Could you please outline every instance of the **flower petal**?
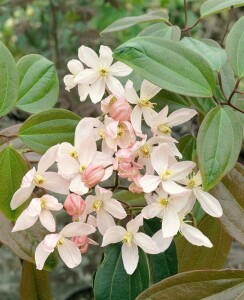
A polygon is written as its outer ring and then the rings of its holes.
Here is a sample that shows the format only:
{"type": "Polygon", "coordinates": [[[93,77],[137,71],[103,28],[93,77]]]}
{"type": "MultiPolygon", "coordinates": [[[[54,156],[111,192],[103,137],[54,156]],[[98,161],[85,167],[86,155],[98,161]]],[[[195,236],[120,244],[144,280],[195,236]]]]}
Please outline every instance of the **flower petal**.
{"type": "Polygon", "coordinates": [[[187,191],[187,189],[183,187],[171,180],[165,180],[167,181],[162,181],[162,186],[164,190],[170,194],[175,194],[185,192],[187,191]]]}
{"type": "Polygon", "coordinates": [[[126,234],[126,230],[123,227],[119,226],[112,226],[106,231],[103,237],[103,241],[101,247],[107,246],[109,244],[117,243],[123,240],[124,235],[126,234]]]}
{"type": "Polygon", "coordinates": [[[125,64],[120,62],[117,62],[115,63],[110,67],[109,72],[111,75],[120,77],[121,75],[121,77],[129,75],[132,71],[132,68],[131,68],[125,64]]]}
{"type": "Polygon", "coordinates": [[[152,238],[141,232],[139,232],[134,234],[133,240],[138,246],[144,250],[144,252],[151,254],[157,254],[159,250],[157,246],[155,241],[152,238]]]}
{"type": "Polygon", "coordinates": [[[22,204],[29,198],[33,191],[35,186],[32,184],[31,186],[27,187],[21,187],[17,190],[13,196],[13,197],[10,204],[11,209],[13,209],[13,210],[17,208],[22,204]]]}
{"type": "Polygon", "coordinates": [[[102,208],[100,208],[100,209],[97,213],[97,227],[99,231],[103,236],[105,233],[110,227],[115,226],[115,222],[112,216],[108,213],[102,208]]]}
{"type": "Polygon", "coordinates": [[[34,225],[37,220],[38,220],[38,216],[30,216],[28,213],[27,209],[23,211],[16,221],[14,228],[13,227],[12,232],[14,232],[27,229],[34,225]]]}
{"type": "Polygon", "coordinates": [[[65,179],[60,175],[54,172],[45,172],[45,173],[41,175],[44,177],[44,184],[41,186],[48,190],[53,192],[66,195],[69,194],[69,181],[65,179]]]}
{"type": "Polygon", "coordinates": [[[149,219],[156,217],[161,211],[162,210],[158,204],[159,203],[153,203],[149,205],[148,205],[142,209],[142,213],[144,218],[149,219]]]}
{"type": "Polygon", "coordinates": [[[90,91],[89,85],[85,84],[78,84],[78,92],[80,99],[81,102],[85,101],[88,96],[88,95],[90,91]]]}
{"type": "Polygon", "coordinates": [[[127,215],[123,207],[120,202],[114,199],[110,199],[106,201],[104,201],[104,209],[110,214],[114,217],[118,219],[124,219],[127,215]]]}
{"type": "Polygon", "coordinates": [[[109,65],[111,65],[113,61],[113,56],[111,55],[113,55],[112,51],[109,47],[101,45],[100,48],[99,53],[100,55],[99,59],[101,68],[102,67],[106,67],[107,68],[111,66],[109,65]]]}
{"type": "Polygon", "coordinates": [[[38,164],[37,173],[42,173],[44,172],[56,162],[58,153],[59,145],[55,145],[48,149],[45,153],[41,158],[38,164]]]}
{"type": "Polygon", "coordinates": [[[91,84],[90,89],[90,96],[91,100],[94,104],[100,102],[103,96],[104,96],[105,90],[105,82],[104,78],[101,77],[96,80],[96,81],[91,84]]]}
{"type": "Polygon", "coordinates": [[[74,83],[79,84],[85,84],[87,85],[92,84],[97,81],[100,77],[100,74],[98,70],[90,69],[85,69],[77,75],[74,79],[74,83]]]}
{"type": "Polygon", "coordinates": [[[122,246],[122,258],[124,267],[126,271],[129,275],[133,274],[137,267],[139,259],[138,249],[137,245],[132,242],[130,247],[124,244],[122,246]]]}
{"type": "Polygon", "coordinates": [[[69,179],[73,178],[78,172],[79,174],[79,165],[76,159],[67,154],[63,154],[65,155],[61,155],[57,163],[58,169],[59,174],[60,174],[66,178],[69,179]]]}
{"type": "Polygon", "coordinates": [[[122,85],[119,80],[114,77],[110,75],[108,75],[105,80],[107,87],[110,91],[110,92],[116,96],[123,97],[124,95],[124,89],[122,85]]]}
{"type": "Polygon", "coordinates": [[[64,239],[64,241],[63,245],[59,246],[58,247],[58,251],[61,258],[64,262],[69,268],[73,268],[77,266],[81,263],[81,259],[82,259],[80,250],[79,249],[75,244],[75,243],[67,239],[64,239]]]}
{"type": "Polygon", "coordinates": [[[74,82],[74,75],[66,75],[65,77],[64,75],[63,81],[65,85],[65,90],[70,91],[70,89],[74,88],[74,87],[78,84],[74,82]]]}
{"type": "Polygon", "coordinates": [[[147,99],[149,100],[153,98],[161,89],[161,88],[153,84],[146,80],[143,80],[141,87],[140,96],[141,99],[147,99]]]}
{"type": "Polygon", "coordinates": [[[192,244],[198,246],[205,246],[210,248],[213,246],[209,239],[199,230],[196,228],[185,223],[181,225],[180,230],[181,232],[188,241],[192,244]]]}
{"type": "Polygon", "coordinates": [[[45,202],[45,209],[56,211],[57,211],[61,210],[63,206],[62,204],[57,201],[59,200],[54,197],[50,195],[46,195],[48,194],[44,195],[43,194],[42,198],[45,202]]]}
{"type": "Polygon", "coordinates": [[[180,180],[186,177],[193,169],[196,165],[195,162],[189,161],[181,161],[183,162],[178,162],[170,166],[170,170],[172,170],[173,174],[171,177],[171,179],[175,181],[180,180]]]}
{"type": "Polygon", "coordinates": [[[171,127],[176,126],[177,126],[188,121],[197,114],[197,111],[193,109],[181,108],[183,109],[179,109],[170,114],[167,119],[167,125],[171,127]]]}
{"type": "Polygon", "coordinates": [[[131,123],[134,129],[137,133],[141,133],[142,114],[143,112],[141,108],[137,105],[133,108],[131,115],[131,123]]]}
{"type": "Polygon", "coordinates": [[[90,164],[92,163],[97,151],[97,148],[95,140],[93,136],[87,136],[89,137],[84,137],[80,143],[78,151],[78,156],[81,167],[82,165],[86,167],[90,164]],[[85,144],[85,148],[84,146],[85,144]]]}
{"type": "Polygon", "coordinates": [[[167,250],[171,243],[173,239],[173,235],[172,237],[164,238],[162,234],[162,230],[161,229],[155,233],[152,238],[156,243],[157,246],[159,250],[159,253],[164,251],[167,250]]]}
{"type": "Polygon", "coordinates": [[[130,80],[128,80],[125,86],[125,93],[126,99],[127,99],[129,103],[134,104],[138,104],[139,100],[139,98],[133,86],[133,82],[130,80]]]}
{"type": "Polygon", "coordinates": [[[45,262],[50,254],[51,252],[44,250],[43,246],[43,242],[44,241],[40,242],[35,251],[35,260],[36,266],[38,270],[42,270],[45,263],[45,262]]]}
{"type": "Polygon", "coordinates": [[[79,174],[75,176],[72,180],[69,187],[70,191],[79,195],[83,195],[87,193],[89,190],[89,188],[85,186],[84,182],[81,179],[81,178],[80,174],[79,174]]]}
{"type": "Polygon", "coordinates": [[[159,176],[151,175],[144,175],[139,181],[140,184],[142,188],[145,193],[149,193],[155,190],[158,186],[161,180],[160,180],[159,176]]]}
{"type": "Polygon", "coordinates": [[[152,124],[152,121],[156,118],[157,114],[158,113],[151,108],[147,109],[149,108],[145,108],[144,107],[143,112],[144,119],[146,123],[150,128],[152,124]]]}
{"type": "Polygon", "coordinates": [[[74,59],[73,59],[69,61],[67,65],[67,66],[69,70],[73,75],[77,75],[79,73],[84,70],[83,64],[78,60],[74,59]]]}
{"type": "Polygon", "coordinates": [[[168,153],[168,149],[166,145],[164,144],[161,145],[155,148],[154,149],[151,155],[151,162],[154,169],[159,175],[161,175],[163,171],[167,170],[168,168],[168,162],[169,158],[168,153]]]}
{"type": "Polygon", "coordinates": [[[166,238],[176,235],[179,230],[180,226],[180,222],[179,217],[177,213],[173,208],[169,207],[168,206],[165,210],[163,215],[162,228],[163,237],[166,238]]]}
{"type": "Polygon", "coordinates": [[[71,223],[70,223],[63,228],[61,232],[64,237],[71,237],[84,235],[88,235],[95,232],[97,230],[91,225],[86,223],[78,222],[73,222],[71,223]]]}
{"type": "Polygon", "coordinates": [[[51,232],[55,232],[56,230],[56,223],[54,218],[52,214],[49,210],[43,209],[42,210],[39,217],[40,217],[40,221],[43,226],[48,230],[51,232]]]}
{"type": "Polygon", "coordinates": [[[83,45],[79,48],[78,52],[78,56],[81,61],[89,67],[94,68],[94,69],[99,68],[100,62],[98,56],[95,51],[90,48],[83,45]]]}

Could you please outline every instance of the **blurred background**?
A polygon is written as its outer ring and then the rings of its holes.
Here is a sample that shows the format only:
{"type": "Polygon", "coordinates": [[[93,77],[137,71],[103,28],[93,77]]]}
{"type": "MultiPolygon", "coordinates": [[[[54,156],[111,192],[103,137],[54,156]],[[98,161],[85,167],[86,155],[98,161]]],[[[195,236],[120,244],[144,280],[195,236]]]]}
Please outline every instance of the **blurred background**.
{"type": "MultiPolygon", "coordinates": [[[[39,0],[35,1],[27,0],[0,0],[0,40],[9,48],[16,60],[27,54],[34,53],[40,54],[53,61],[57,68],[60,81],[60,96],[57,106],[71,110],[82,116],[97,116],[99,108],[87,102],[81,104],[76,90],[69,93],[65,91],[62,78],[69,73],[67,69],[67,63],[70,59],[77,58],[77,50],[83,44],[97,51],[101,44],[109,46],[113,49],[123,42],[136,36],[142,29],[146,27],[149,23],[132,27],[124,31],[103,36],[99,33],[114,21],[123,17],[140,15],[155,9],[164,8],[169,12],[170,22],[180,27],[184,27],[184,0],[154,0],[150,1],[136,0],[39,0]]],[[[85,255],[82,264],[71,271],[61,263],[50,275],[51,282],[54,298],[58,300],[93,299],[90,289],[92,282],[92,275],[98,262],[101,258],[101,254],[94,246],[89,253],[85,255]]],[[[13,300],[18,299],[18,292],[21,268],[19,260],[6,248],[2,247],[0,251],[0,300],[13,300]]],[[[214,39],[219,42],[221,41],[228,18],[228,13],[221,13],[207,18],[192,31],[193,37],[199,38],[204,37],[214,39]]],[[[244,267],[243,250],[238,244],[234,244],[229,256],[227,267],[239,268],[244,267]]],[[[25,113],[15,109],[11,114],[1,119],[0,129],[22,122],[29,116],[25,113]]],[[[199,11],[202,0],[188,1],[189,9],[188,14],[189,24],[193,24],[199,16],[199,11]]],[[[232,12],[231,25],[243,15],[243,9],[236,9],[232,12]]],[[[63,223],[70,221],[64,219],[61,214],[60,219],[63,223]]],[[[184,133],[185,127],[180,129],[184,133]]]]}

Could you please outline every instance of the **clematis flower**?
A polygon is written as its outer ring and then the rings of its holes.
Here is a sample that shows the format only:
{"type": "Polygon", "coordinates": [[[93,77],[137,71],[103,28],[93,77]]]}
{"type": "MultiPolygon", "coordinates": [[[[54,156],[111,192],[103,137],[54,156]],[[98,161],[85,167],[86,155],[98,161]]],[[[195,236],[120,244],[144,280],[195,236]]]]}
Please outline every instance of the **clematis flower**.
{"type": "Polygon", "coordinates": [[[50,195],[44,195],[40,198],[36,198],[32,199],[32,200],[27,208],[21,214],[18,218],[12,231],[13,232],[14,232],[27,229],[34,225],[38,219],[39,218],[41,223],[45,228],[51,232],[54,232],[56,229],[56,225],[55,220],[51,212],[49,211],[58,211],[62,209],[63,205],[54,197],[50,195]]]}
{"type": "Polygon", "coordinates": [[[171,165],[170,161],[170,157],[168,148],[163,144],[154,149],[151,156],[151,161],[153,168],[157,173],[159,175],[147,175],[143,176],[140,180],[140,185],[142,186],[144,193],[149,193],[153,191],[157,188],[160,183],[164,190],[170,194],[180,193],[186,191],[186,188],[185,188],[176,183],[179,182],[189,174],[195,166],[195,163],[190,161],[174,162],[171,165]]]}
{"type": "Polygon", "coordinates": [[[170,135],[172,131],[172,127],[177,126],[184,123],[188,121],[192,118],[197,114],[197,111],[193,109],[182,108],[175,111],[168,116],[168,106],[166,105],[153,119],[151,123],[151,127],[152,131],[155,135],[170,135]]]}
{"type": "Polygon", "coordinates": [[[222,216],[223,212],[222,208],[218,200],[210,194],[209,193],[204,191],[201,186],[202,184],[202,180],[200,170],[194,177],[194,175],[189,178],[188,178],[181,180],[181,184],[182,183],[188,186],[186,187],[193,192],[192,193],[193,200],[197,199],[199,202],[203,210],[208,214],[214,217],[218,217],[218,218],[222,216]]]}
{"type": "Polygon", "coordinates": [[[84,70],[84,68],[81,62],[78,60],[72,59],[74,60],[69,61],[67,65],[68,68],[71,73],[71,74],[65,76],[63,80],[65,85],[65,89],[68,91],[78,85],[78,91],[80,99],[80,101],[85,101],[89,93],[89,85],[75,82],[76,77],[80,74],[80,72],[84,70]]]}
{"type": "Polygon", "coordinates": [[[45,172],[57,159],[57,152],[60,145],[56,145],[47,150],[40,160],[36,171],[36,168],[32,168],[31,170],[27,172],[22,181],[21,187],[14,194],[10,205],[12,209],[15,209],[25,202],[29,198],[33,191],[35,187],[39,187],[54,192],[65,195],[69,194],[69,182],[60,175],[54,172],[45,172]]]}
{"type": "Polygon", "coordinates": [[[62,229],[60,233],[50,234],[45,237],[43,241],[40,242],[36,249],[35,254],[35,260],[37,269],[42,270],[46,260],[51,253],[53,252],[56,247],[61,258],[64,262],[69,268],[73,268],[79,265],[82,258],[80,250],[78,246],[72,241],[68,239],[77,236],[88,235],[93,233],[96,231],[94,227],[88,224],[78,222],[74,222],[67,225],[62,229]]]}
{"type": "Polygon", "coordinates": [[[162,219],[162,233],[164,238],[170,237],[176,235],[179,230],[180,224],[178,213],[182,211],[182,209],[188,205],[190,193],[189,191],[184,192],[170,195],[161,188],[158,188],[155,194],[152,195],[148,194],[145,197],[147,201],[148,205],[142,209],[142,214],[144,218],[149,219],[156,217],[162,219]]]}
{"type": "Polygon", "coordinates": [[[139,216],[132,220],[127,223],[126,229],[120,226],[114,226],[109,228],[105,233],[103,238],[102,247],[106,246],[109,244],[117,243],[122,241],[122,258],[124,267],[127,273],[131,275],[135,271],[139,261],[138,246],[143,249],[143,251],[150,254],[160,253],[155,241],[152,238],[141,232],[138,232],[139,228],[142,224],[141,223],[141,217],[139,216]]]}
{"type": "Polygon", "coordinates": [[[119,80],[114,77],[121,77],[129,75],[132,71],[132,69],[126,65],[120,62],[112,64],[113,60],[111,48],[101,45],[99,52],[100,55],[99,58],[95,51],[90,48],[83,46],[79,47],[78,55],[80,60],[89,67],[80,73],[74,80],[76,83],[83,84],[90,84],[90,90],[89,94],[91,99],[93,103],[98,103],[102,98],[105,92],[106,86],[110,92],[115,95],[119,94],[123,95],[124,90],[122,85],[119,80]]]}
{"type": "Polygon", "coordinates": [[[97,222],[97,227],[101,234],[104,234],[108,228],[112,227],[110,226],[115,226],[115,223],[113,217],[117,218],[118,219],[124,219],[127,215],[123,207],[120,202],[112,198],[113,193],[109,190],[107,190],[99,186],[96,186],[95,191],[96,195],[94,196],[90,195],[86,197],[86,213],[88,214],[92,212],[96,212],[97,222]]]}
{"type": "Polygon", "coordinates": [[[125,98],[119,98],[113,95],[109,95],[108,97],[104,99],[101,103],[101,108],[104,113],[109,114],[111,118],[117,121],[128,121],[130,118],[132,110],[131,106],[125,98]]]}
{"type": "Polygon", "coordinates": [[[141,128],[142,116],[143,116],[145,121],[148,126],[151,126],[151,123],[153,119],[157,116],[157,114],[153,109],[154,104],[149,101],[162,89],[145,80],[143,80],[141,87],[140,94],[140,98],[137,94],[134,88],[133,89],[133,84],[130,80],[126,83],[125,90],[125,96],[129,103],[137,105],[133,108],[131,116],[131,122],[134,129],[137,133],[141,133],[141,128]]]}
{"type": "Polygon", "coordinates": [[[79,249],[82,254],[86,253],[90,244],[93,245],[94,245],[98,246],[99,244],[93,240],[84,235],[84,236],[73,237],[72,236],[71,241],[73,241],[78,248],[79,246],[79,249]]]}

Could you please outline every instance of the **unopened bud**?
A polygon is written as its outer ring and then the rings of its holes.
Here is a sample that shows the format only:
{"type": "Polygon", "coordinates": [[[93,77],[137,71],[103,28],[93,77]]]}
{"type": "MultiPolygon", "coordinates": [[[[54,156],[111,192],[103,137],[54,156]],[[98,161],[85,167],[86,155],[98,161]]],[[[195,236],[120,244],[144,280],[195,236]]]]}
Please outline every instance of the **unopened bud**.
{"type": "Polygon", "coordinates": [[[95,185],[99,183],[104,176],[105,172],[105,170],[103,166],[91,165],[92,166],[88,166],[82,174],[82,180],[84,183],[86,187],[91,188],[95,186],[95,185]]]}
{"type": "Polygon", "coordinates": [[[66,199],[64,203],[64,208],[65,208],[67,213],[71,216],[77,217],[83,214],[84,211],[86,206],[85,201],[79,196],[75,194],[69,194],[66,199]]]}
{"type": "Polygon", "coordinates": [[[117,100],[112,104],[110,108],[109,113],[112,118],[117,121],[125,121],[129,120],[132,111],[131,107],[127,101],[123,100],[117,100]]]}

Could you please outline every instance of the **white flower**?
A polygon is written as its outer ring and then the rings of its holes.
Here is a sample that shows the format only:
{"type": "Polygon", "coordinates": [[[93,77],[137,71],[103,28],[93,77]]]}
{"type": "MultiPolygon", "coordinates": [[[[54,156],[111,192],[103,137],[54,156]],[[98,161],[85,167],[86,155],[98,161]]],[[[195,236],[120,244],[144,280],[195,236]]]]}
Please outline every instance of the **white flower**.
{"type": "Polygon", "coordinates": [[[120,96],[124,94],[123,87],[119,80],[114,77],[121,77],[129,75],[132,71],[132,69],[121,62],[117,62],[112,65],[113,60],[112,53],[111,49],[106,46],[101,46],[99,51],[100,55],[99,58],[95,51],[90,48],[83,46],[79,47],[78,55],[80,60],[89,67],[80,73],[74,80],[76,83],[83,84],[90,84],[90,90],[89,94],[91,99],[93,103],[98,103],[102,98],[105,92],[106,86],[112,94],[120,96]]]}

